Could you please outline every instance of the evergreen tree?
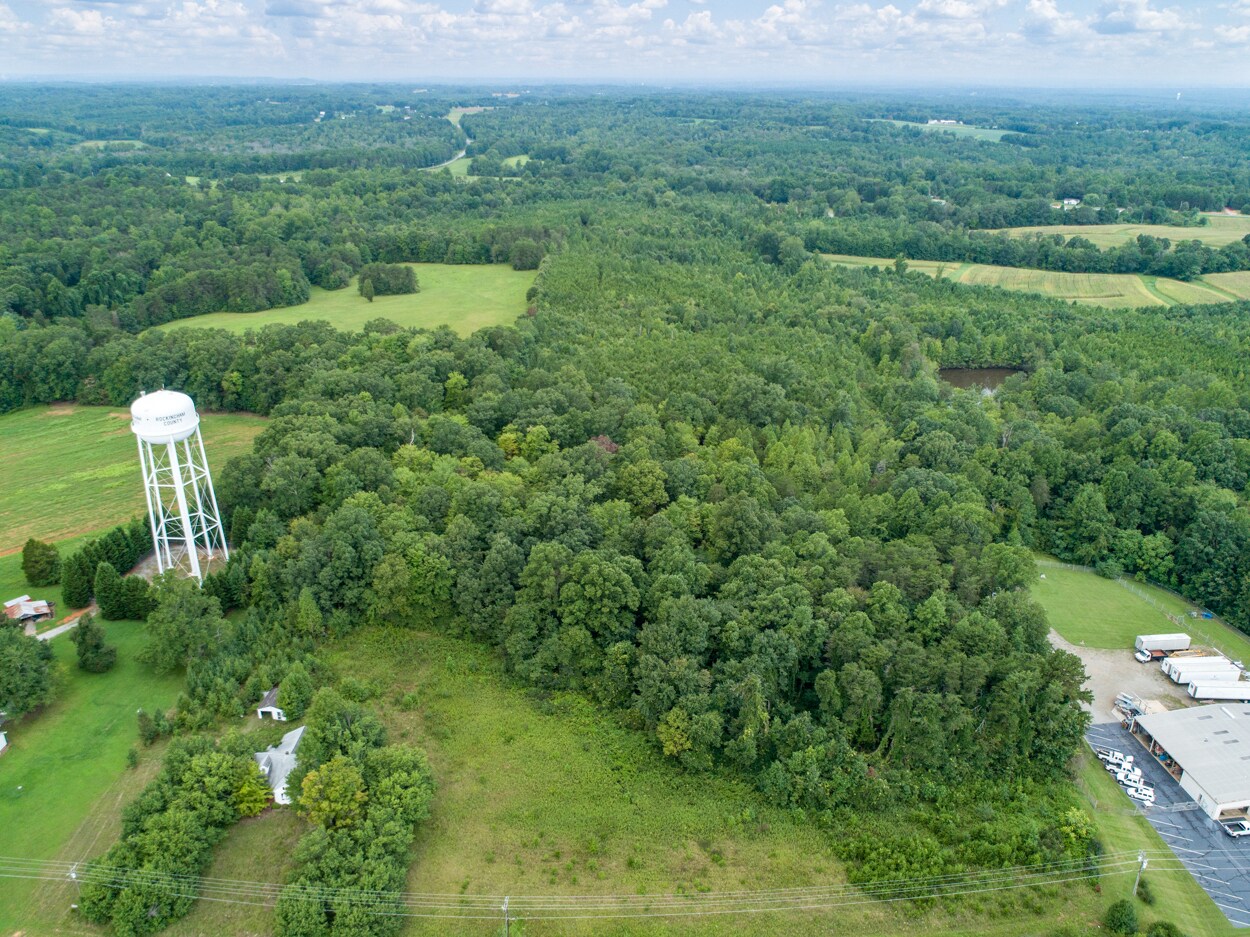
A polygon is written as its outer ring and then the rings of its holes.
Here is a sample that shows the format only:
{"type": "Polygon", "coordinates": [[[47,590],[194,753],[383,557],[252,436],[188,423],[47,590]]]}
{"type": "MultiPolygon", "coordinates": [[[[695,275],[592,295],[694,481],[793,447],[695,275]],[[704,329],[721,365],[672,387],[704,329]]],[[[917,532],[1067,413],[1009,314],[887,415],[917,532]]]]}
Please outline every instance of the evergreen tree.
{"type": "Polygon", "coordinates": [[[306,669],[302,664],[294,664],[281,683],[277,699],[277,705],[289,719],[297,719],[303,715],[312,699],[313,685],[306,669]]]}
{"type": "Polygon", "coordinates": [[[39,587],[54,585],[59,581],[61,572],[61,560],[58,552],[54,546],[31,538],[24,544],[22,555],[22,569],[27,582],[32,586],[39,587]]]}
{"type": "Polygon", "coordinates": [[[0,709],[13,718],[26,713],[50,701],[53,689],[50,666],[53,654],[49,643],[20,633],[18,629],[0,626],[0,709]]]}
{"type": "Polygon", "coordinates": [[[117,648],[106,644],[104,631],[91,614],[84,614],[76,628],[71,631],[70,638],[76,646],[78,667],[85,671],[93,673],[103,673],[112,668],[116,662],[117,648]]]}
{"type": "Polygon", "coordinates": [[[65,601],[71,608],[83,608],[91,604],[95,572],[95,566],[88,557],[86,550],[80,550],[67,558],[63,563],[61,577],[62,594],[65,601]]]}
{"type": "Polygon", "coordinates": [[[372,279],[364,279],[361,283],[360,293],[368,302],[372,303],[375,296],[375,290],[372,279]]]}
{"type": "Polygon", "coordinates": [[[105,561],[97,565],[93,591],[102,618],[112,621],[121,620],[128,617],[121,577],[111,562],[105,561]]]}

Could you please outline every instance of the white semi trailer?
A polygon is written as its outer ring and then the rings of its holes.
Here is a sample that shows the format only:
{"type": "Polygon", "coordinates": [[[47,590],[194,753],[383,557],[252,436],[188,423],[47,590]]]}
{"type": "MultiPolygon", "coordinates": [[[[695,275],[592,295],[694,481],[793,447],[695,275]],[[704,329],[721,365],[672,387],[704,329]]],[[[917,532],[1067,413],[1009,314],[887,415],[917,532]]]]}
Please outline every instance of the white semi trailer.
{"type": "Polygon", "coordinates": [[[1134,648],[1139,651],[1162,651],[1171,652],[1189,649],[1191,641],[1190,635],[1182,633],[1166,634],[1137,635],[1134,648]]]}
{"type": "Polygon", "coordinates": [[[1228,669],[1199,671],[1182,670],[1174,679],[1179,685],[1186,685],[1196,682],[1201,684],[1212,683],[1224,683],[1235,682],[1241,679],[1242,673],[1241,669],[1231,665],[1228,669]]]}
{"type": "Polygon", "coordinates": [[[1202,700],[1228,700],[1246,702],[1250,702],[1250,680],[1230,683],[1191,683],[1188,688],[1188,692],[1191,697],[1202,700]]]}
{"type": "Polygon", "coordinates": [[[1233,664],[1228,658],[1218,655],[1202,657],[1168,658],[1162,663],[1161,668],[1164,674],[1174,679],[1181,670],[1196,672],[1226,669],[1233,664]]]}

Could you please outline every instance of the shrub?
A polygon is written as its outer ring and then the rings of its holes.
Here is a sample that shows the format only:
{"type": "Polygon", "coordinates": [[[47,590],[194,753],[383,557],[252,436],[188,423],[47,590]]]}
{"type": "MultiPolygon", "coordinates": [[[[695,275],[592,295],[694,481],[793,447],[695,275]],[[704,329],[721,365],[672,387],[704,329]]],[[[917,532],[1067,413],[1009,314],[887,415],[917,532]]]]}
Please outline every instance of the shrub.
{"type": "Polygon", "coordinates": [[[22,569],[26,580],[31,586],[42,587],[56,584],[60,580],[61,566],[60,555],[54,546],[32,538],[25,543],[22,553],[22,569]]]}
{"type": "Polygon", "coordinates": [[[91,614],[83,614],[78,625],[70,634],[71,641],[76,645],[78,668],[91,673],[104,673],[114,666],[117,656],[117,648],[106,644],[104,631],[91,614]]]}
{"type": "Polygon", "coordinates": [[[1111,904],[1104,915],[1104,924],[1110,932],[1123,935],[1130,935],[1136,933],[1138,924],[1137,912],[1130,900],[1122,899],[1111,904]]]}
{"type": "Polygon", "coordinates": [[[1146,932],[1146,937],[1185,937],[1184,932],[1181,931],[1178,926],[1169,921],[1156,921],[1150,926],[1146,932]]]}

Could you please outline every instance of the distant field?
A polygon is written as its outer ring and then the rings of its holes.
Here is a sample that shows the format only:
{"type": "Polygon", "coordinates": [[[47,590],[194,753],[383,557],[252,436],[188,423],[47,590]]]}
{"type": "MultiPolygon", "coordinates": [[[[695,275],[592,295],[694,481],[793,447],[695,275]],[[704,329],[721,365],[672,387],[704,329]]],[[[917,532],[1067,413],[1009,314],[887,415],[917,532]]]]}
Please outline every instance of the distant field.
{"type": "Polygon", "coordinates": [[[958,136],[998,143],[1007,134],[1014,131],[979,127],[962,124],[933,124],[895,120],[881,120],[880,122],[890,123],[896,126],[913,128],[929,132],[943,132],[958,136]]]}
{"type": "Polygon", "coordinates": [[[1039,570],[1046,578],[1035,581],[1031,594],[1047,611],[1051,626],[1069,642],[1095,648],[1131,648],[1137,634],[1182,631],[1191,635],[1196,644],[1213,647],[1234,658],[1250,662],[1250,637],[1218,620],[1189,617],[1194,606],[1169,592],[1142,583],[1112,581],[1089,571],[1067,569],[1039,557],[1039,570]],[[1182,617],[1179,626],[1168,618],[1168,613],[1182,617]],[[1135,594],[1134,589],[1149,597],[1149,601],[1135,594]]]}
{"type": "Polygon", "coordinates": [[[1203,282],[1213,287],[1229,293],[1238,298],[1245,299],[1250,299],[1250,270],[1229,273],[1209,274],[1202,278],[1203,282]]]}
{"type": "Polygon", "coordinates": [[[520,155],[506,158],[502,162],[502,164],[507,167],[518,167],[523,166],[532,158],[528,155],[520,155]]]}
{"type": "Polygon", "coordinates": [[[1168,239],[1172,241],[1195,240],[1214,246],[1219,246],[1239,240],[1250,233],[1250,216],[1206,215],[1208,225],[1194,227],[1141,224],[1071,225],[1017,227],[998,230],[1013,236],[1022,236],[1032,234],[1058,234],[1068,237],[1079,236],[1090,241],[1100,248],[1118,247],[1142,234],[1168,239]]]}
{"type": "MultiPolygon", "coordinates": [[[[118,646],[118,664],[106,674],[88,674],[76,668],[74,647],[66,634],[52,641],[57,660],[58,690],[56,701],[45,710],[6,726],[11,746],[0,759],[0,855],[35,859],[76,858],[101,853],[115,837],[120,807],[136,793],[156,763],[149,757],[138,771],[126,768],[126,752],[137,740],[136,709],[169,708],[184,685],[180,674],[158,677],[134,659],[146,640],[142,624],[134,622],[103,622],[109,643],[118,646]]],[[[83,925],[71,917],[64,888],[51,889],[29,880],[0,878],[0,934],[84,933],[83,925]]]]}
{"type": "Polygon", "coordinates": [[[515,271],[508,265],[472,265],[414,264],[421,290],[417,294],[394,296],[377,296],[371,304],[358,294],[355,279],[343,290],[327,291],[314,287],[310,301],[302,305],[251,313],[216,313],[165,323],[162,329],[215,327],[238,333],[272,324],[293,324],[308,320],[325,320],[341,330],[357,330],[374,318],[385,318],[405,327],[433,329],[446,324],[463,336],[488,326],[512,324],[526,309],[526,293],[536,276],[533,271],[515,271]]]}
{"type": "Polygon", "coordinates": [[[87,149],[100,149],[111,146],[122,146],[136,149],[145,147],[148,145],[141,140],[123,139],[115,140],[86,140],[74,145],[77,147],[87,149]]]}
{"type": "Polygon", "coordinates": [[[444,169],[451,173],[452,176],[467,178],[469,169],[472,162],[472,157],[461,157],[444,166],[440,167],[440,171],[444,169]]]}
{"type": "MultiPolygon", "coordinates": [[[[33,407],[0,416],[0,439],[5,455],[0,461],[0,555],[18,550],[29,537],[55,542],[113,526],[146,511],[134,438],[129,429],[129,410],[61,405],[33,407]]],[[[201,428],[212,472],[219,472],[229,457],[249,450],[253,439],[265,425],[264,418],[250,414],[203,414],[201,428]]]]}
{"type": "Polygon", "coordinates": [[[444,117],[459,128],[463,116],[471,115],[494,109],[486,106],[472,106],[468,107],[452,107],[444,117]]]}
{"type": "MultiPolygon", "coordinates": [[[[1236,285],[1232,280],[1214,289],[1203,280],[1189,282],[1130,274],[1082,274],[972,263],[908,260],[909,269],[936,276],[940,270],[944,278],[966,285],[993,286],[1015,291],[1036,292],[1065,300],[1116,308],[1228,302],[1241,296],[1250,297],[1250,277],[1236,285]]],[[[824,255],[833,263],[846,266],[866,266],[893,267],[894,259],[861,257],[848,255],[824,255]]],[[[1220,274],[1213,277],[1238,277],[1242,274],[1220,274]]]]}

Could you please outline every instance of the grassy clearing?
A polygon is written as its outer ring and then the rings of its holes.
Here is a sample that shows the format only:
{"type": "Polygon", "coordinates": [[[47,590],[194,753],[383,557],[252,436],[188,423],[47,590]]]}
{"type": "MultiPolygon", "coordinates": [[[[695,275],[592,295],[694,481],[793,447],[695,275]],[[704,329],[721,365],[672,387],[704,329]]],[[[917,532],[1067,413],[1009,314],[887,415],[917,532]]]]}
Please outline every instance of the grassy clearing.
{"type": "MultiPolygon", "coordinates": [[[[146,511],[134,438],[129,429],[129,410],[54,404],[29,408],[0,416],[0,438],[6,454],[0,462],[0,555],[16,550],[30,537],[53,542],[108,528],[146,511]]],[[[220,472],[229,457],[249,450],[253,440],[266,423],[262,417],[249,414],[203,414],[201,429],[213,473],[220,472]]]]}
{"type": "Polygon", "coordinates": [[[1229,273],[1209,274],[1202,278],[1205,283],[1214,288],[1230,294],[1234,297],[1240,299],[1250,299],[1250,270],[1229,273]]]}
{"type": "Polygon", "coordinates": [[[447,170],[452,176],[465,179],[469,178],[469,169],[472,162],[472,158],[467,156],[458,158],[443,166],[438,167],[439,170],[447,170]]]}
{"type": "MultiPolygon", "coordinates": [[[[1131,808],[1129,800],[1091,752],[1085,751],[1078,758],[1077,784],[1090,803],[1090,810],[1105,850],[1111,852],[1126,850],[1165,850],[1167,845],[1141,813],[1131,808]]],[[[1192,937],[1219,937],[1236,933],[1227,919],[1189,873],[1183,870],[1148,870],[1144,877],[1156,897],[1153,909],[1136,902],[1140,919],[1139,929],[1144,931],[1154,919],[1170,920],[1192,937]]],[[[1104,878],[1101,883],[1104,901],[1108,903],[1131,896],[1133,875],[1104,878]]]]}
{"type": "Polygon", "coordinates": [[[493,109],[487,106],[472,106],[468,107],[454,107],[450,108],[449,112],[443,116],[458,128],[461,126],[461,119],[465,116],[479,113],[493,109]]]}
{"type": "MultiPolygon", "coordinates": [[[[1145,277],[1134,274],[1081,274],[971,263],[908,260],[909,269],[944,278],[966,285],[992,286],[1015,291],[1034,292],[1065,300],[1114,308],[1135,308],[1145,306],[1168,306],[1178,303],[1221,303],[1230,301],[1229,288],[1213,289],[1200,280],[1190,283],[1165,278],[1145,277]]],[[[833,263],[846,266],[866,266],[893,267],[894,259],[836,255],[823,255],[833,263]]],[[[1245,285],[1250,292],[1250,278],[1245,285]]]]}
{"type": "Polygon", "coordinates": [[[1046,609],[1051,625],[1069,642],[1095,648],[1131,648],[1137,634],[1185,631],[1198,644],[1215,648],[1233,658],[1250,661],[1250,637],[1219,620],[1190,617],[1193,605],[1165,590],[1139,582],[1110,580],[1090,572],[1048,565],[1051,561],[1039,557],[1039,566],[1046,578],[1033,583],[1032,595],[1046,609]],[[1178,625],[1169,618],[1169,614],[1180,617],[1182,623],[1178,625]]]}
{"type": "Polygon", "coordinates": [[[75,144],[75,148],[91,149],[103,149],[107,147],[112,147],[138,149],[147,147],[149,145],[140,140],[130,139],[118,139],[114,140],[86,140],[79,143],[75,144]]]}
{"type": "Polygon", "coordinates": [[[502,166],[515,168],[523,166],[527,164],[531,157],[528,155],[519,155],[506,158],[502,161],[502,166]]]}
{"type": "MultiPolygon", "coordinates": [[[[844,881],[840,866],[832,851],[833,835],[764,802],[750,786],[726,777],[688,775],[673,768],[636,732],[617,725],[578,696],[540,700],[502,675],[494,654],[467,642],[435,635],[369,629],[338,644],[331,658],[337,671],[379,686],[378,707],[392,738],[418,744],[429,752],[438,783],[432,816],[418,831],[409,891],[472,894],[622,894],[727,891],[806,886],[844,881]]],[[[878,905],[855,906],[834,912],[774,914],[646,921],[534,922],[519,933],[550,935],[743,935],[857,933],[904,934],[921,921],[924,933],[1016,934],[1091,919],[1101,899],[1079,887],[1062,895],[1009,895],[1002,904],[976,901],[937,911],[878,905]]],[[[448,922],[413,920],[406,933],[423,937],[449,933],[448,922]]],[[[457,922],[456,934],[495,935],[494,922],[457,922]]]]}
{"type": "Polygon", "coordinates": [[[421,289],[417,294],[376,297],[371,304],[358,294],[355,279],[343,290],[327,291],[314,287],[310,301],[302,305],[253,313],[218,313],[178,320],[159,326],[164,329],[215,327],[238,333],[272,324],[293,324],[309,320],[325,320],[341,330],[357,330],[372,319],[385,318],[405,327],[433,329],[447,324],[462,336],[488,326],[512,324],[526,309],[525,295],[535,276],[533,271],[515,271],[506,265],[413,264],[421,289]]]}
{"type": "Polygon", "coordinates": [[[1058,234],[1068,237],[1079,236],[1090,241],[1100,248],[1113,248],[1134,240],[1141,234],[1177,241],[1196,240],[1217,247],[1239,240],[1250,233],[1250,216],[1231,216],[1219,214],[1206,216],[1208,224],[1196,227],[1146,224],[1064,225],[1048,226],[1029,226],[999,229],[1003,233],[1015,236],[1058,234]]]}
{"type": "MultiPolygon", "coordinates": [[[[106,674],[87,674],[76,668],[74,647],[66,635],[51,642],[56,655],[57,697],[48,708],[7,726],[11,746],[0,759],[0,855],[43,859],[70,856],[76,858],[101,851],[115,834],[119,809],[147,780],[156,758],[146,757],[147,773],[126,768],[126,752],[137,740],[135,713],[140,706],[151,710],[170,707],[182,685],[181,675],[158,677],[134,659],[146,640],[140,622],[104,622],[108,642],[119,647],[118,664],[106,674]]],[[[65,913],[64,889],[38,886],[34,881],[0,878],[0,933],[8,934],[21,925],[29,935],[56,932],[50,924],[65,913]]]]}
{"type": "Polygon", "coordinates": [[[928,132],[943,133],[948,133],[958,137],[963,137],[991,142],[1000,142],[1004,136],[1013,131],[958,124],[933,124],[894,120],[881,120],[896,126],[912,128],[928,132]]]}

